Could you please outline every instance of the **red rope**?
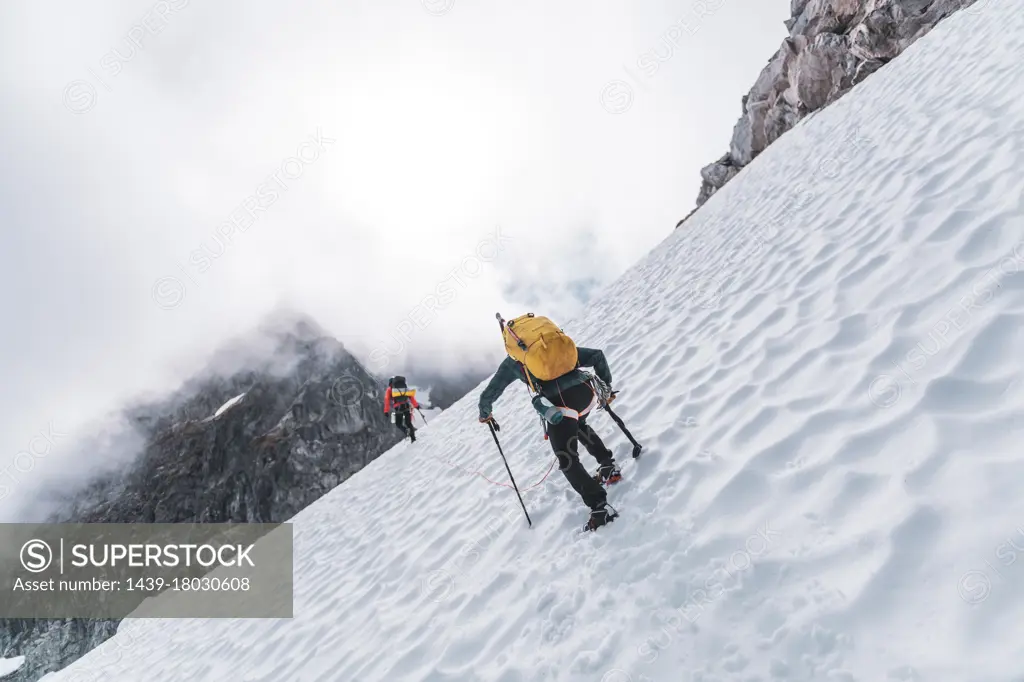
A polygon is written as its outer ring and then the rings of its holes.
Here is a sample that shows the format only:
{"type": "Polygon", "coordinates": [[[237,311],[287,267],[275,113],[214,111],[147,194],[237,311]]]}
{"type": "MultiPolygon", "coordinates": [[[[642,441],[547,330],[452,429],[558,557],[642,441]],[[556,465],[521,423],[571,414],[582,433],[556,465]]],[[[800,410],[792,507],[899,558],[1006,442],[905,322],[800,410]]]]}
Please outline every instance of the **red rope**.
{"type": "MultiPolygon", "coordinates": [[[[480,477],[491,484],[512,489],[513,486],[508,483],[495,482],[478,470],[470,470],[460,465],[435,455],[431,455],[436,459],[445,463],[452,467],[469,475],[475,475],[480,477]]],[[[558,460],[557,456],[553,458],[547,470],[541,479],[535,483],[527,487],[522,489],[522,492],[538,487],[547,479],[553,469],[555,464],[558,460]]]]}
{"type": "MultiPolygon", "coordinates": [[[[475,475],[480,477],[491,484],[508,488],[513,488],[509,483],[496,482],[490,479],[480,471],[467,469],[449,460],[435,456],[435,458],[442,461],[452,467],[470,475],[475,475]]],[[[542,484],[553,470],[554,466],[557,461],[557,456],[552,461],[547,470],[541,479],[535,483],[527,487],[522,489],[522,491],[530,490],[542,484]]]]}

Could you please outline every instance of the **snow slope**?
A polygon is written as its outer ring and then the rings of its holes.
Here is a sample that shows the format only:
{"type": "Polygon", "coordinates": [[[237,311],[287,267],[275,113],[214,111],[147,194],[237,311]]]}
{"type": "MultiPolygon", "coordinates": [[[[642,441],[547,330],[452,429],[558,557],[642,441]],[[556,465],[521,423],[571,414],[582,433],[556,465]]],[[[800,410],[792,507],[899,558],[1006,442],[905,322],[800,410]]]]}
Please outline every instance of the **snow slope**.
{"type": "Polygon", "coordinates": [[[414,426],[418,429],[427,425],[436,418],[439,418],[443,411],[441,408],[421,408],[421,410],[413,410],[413,420],[414,426]]]}
{"type": "MultiPolygon", "coordinates": [[[[535,524],[528,530],[507,478],[488,431],[475,421],[479,388],[424,427],[416,444],[400,444],[296,517],[296,618],[282,621],[126,621],[117,637],[51,679],[55,681],[365,682],[639,682],[643,680],[946,680],[957,682],[1019,680],[1024,669],[1022,567],[1015,564],[1023,536],[1024,348],[1024,16],[1010,0],[993,0],[953,16],[850,94],[781,138],[576,320],[564,322],[581,343],[606,348],[620,394],[618,412],[648,449],[639,461],[623,459],[625,480],[610,492],[622,519],[592,535],[573,536],[587,515],[556,469],[542,481],[553,460],[521,386],[512,386],[496,407],[502,442],[535,524]]],[[[603,413],[592,423],[623,458],[630,448],[603,413]]]]}
{"type": "Polygon", "coordinates": [[[0,678],[11,674],[15,672],[23,665],[25,659],[24,655],[8,659],[0,657],[0,678]]]}
{"type": "Polygon", "coordinates": [[[244,391],[243,393],[229,400],[216,410],[214,414],[204,419],[203,422],[209,422],[217,418],[227,411],[241,402],[245,395],[244,391]]]}

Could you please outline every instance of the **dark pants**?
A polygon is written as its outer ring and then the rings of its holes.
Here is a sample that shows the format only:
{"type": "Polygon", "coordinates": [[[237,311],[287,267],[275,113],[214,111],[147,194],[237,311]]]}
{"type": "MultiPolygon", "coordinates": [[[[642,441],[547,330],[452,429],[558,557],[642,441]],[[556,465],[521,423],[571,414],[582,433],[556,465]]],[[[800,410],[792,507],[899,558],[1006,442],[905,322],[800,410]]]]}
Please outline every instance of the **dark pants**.
{"type": "MultiPolygon", "coordinates": [[[[594,431],[586,423],[586,416],[577,419],[566,416],[559,424],[547,424],[548,437],[558,459],[560,470],[573,488],[581,497],[586,505],[592,509],[601,506],[606,500],[606,489],[590,475],[579,460],[578,445],[581,441],[587,450],[602,466],[610,466],[614,464],[613,454],[603,443],[594,431]]],[[[548,397],[555,405],[567,407],[578,411],[586,408],[591,402],[594,396],[593,390],[585,383],[561,392],[557,395],[548,397]]]]}
{"type": "Polygon", "coordinates": [[[412,422],[411,408],[408,406],[399,406],[395,408],[395,424],[412,438],[415,438],[415,429],[412,422]]]}

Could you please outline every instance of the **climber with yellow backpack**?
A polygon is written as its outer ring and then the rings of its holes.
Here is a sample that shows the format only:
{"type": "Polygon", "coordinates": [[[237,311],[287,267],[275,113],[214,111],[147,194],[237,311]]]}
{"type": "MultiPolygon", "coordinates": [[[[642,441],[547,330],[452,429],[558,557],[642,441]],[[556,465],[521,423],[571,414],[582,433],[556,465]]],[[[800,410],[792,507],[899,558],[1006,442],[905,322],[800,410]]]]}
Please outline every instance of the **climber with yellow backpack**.
{"type": "Polygon", "coordinates": [[[414,443],[416,439],[416,430],[412,420],[411,408],[421,409],[416,397],[416,389],[409,389],[405,377],[400,375],[390,378],[385,392],[384,403],[384,413],[389,416],[393,410],[395,414],[395,425],[414,443]]]}
{"type": "Polygon", "coordinates": [[[584,530],[593,530],[615,519],[619,514],[607,504],[607,494],[602,484],[609,485],[621,481],[621,474],[610,451],[586,422],[587,416],[598,406],[606,407],[614,398],[610,368],[602,350],[576,346],[570,337],[550,319],[530,313],[505,322],[499,312],[497,316],[508,354],[482,393],[479,400],[479,422],[491,424],[492,431],[497,430],[492,414],[493,404],[510,384],[518,379],[527,385],[532,395],[532,402],[545,424],[545,435],[558,458],[560,471],[592,512],[584,530]],[[578,445],[581,440],[587,450],[599,463],[598,473],[591,477],[579,460],[578,445]],[[592,367],[597,378],[579,368],[592,367]]]}

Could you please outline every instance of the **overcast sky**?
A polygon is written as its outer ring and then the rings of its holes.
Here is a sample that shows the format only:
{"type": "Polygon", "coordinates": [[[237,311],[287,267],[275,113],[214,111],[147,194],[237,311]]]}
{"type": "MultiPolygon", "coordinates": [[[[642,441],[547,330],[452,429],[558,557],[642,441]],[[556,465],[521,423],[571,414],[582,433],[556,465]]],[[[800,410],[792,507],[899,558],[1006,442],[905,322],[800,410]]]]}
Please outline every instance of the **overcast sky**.
{"type": "MultiPolygon", "coordinates": [[[[413,0],[223,0],[215,3],[180,0],[34,0],[0,5],[0,287],[4,319],[0,351],[0,487],[12,460],[46,429],[67,434],[142,390],[173,388],[225,339],[254,325],[271,310],[282,305],[307,311],[379,373],[397,367],[412,348],[444,367],[501,353],[493,315],[534,311],[565,317],[665,238],[695,203],[700,168],[725,153],[742,98],[785,35],[790,0],[575,1],[413,0]]],[[[21,490],[61,460],[61,470],[85,465],[62,435],[22,478],[21,490]]]]}

